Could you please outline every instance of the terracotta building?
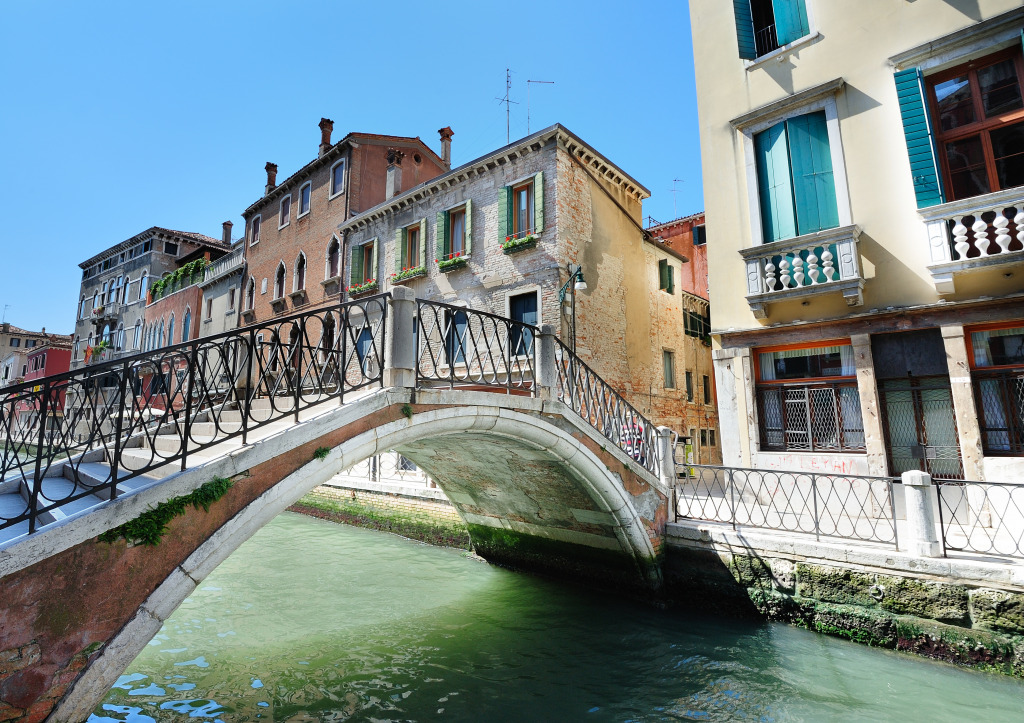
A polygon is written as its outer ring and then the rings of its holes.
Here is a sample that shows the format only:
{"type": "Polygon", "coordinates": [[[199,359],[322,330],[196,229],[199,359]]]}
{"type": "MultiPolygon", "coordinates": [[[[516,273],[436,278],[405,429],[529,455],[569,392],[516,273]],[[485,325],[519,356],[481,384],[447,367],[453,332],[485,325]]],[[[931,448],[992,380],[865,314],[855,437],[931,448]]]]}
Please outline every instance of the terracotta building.
{"type": "MultiPolygon", "coordinates": [[[[72,341],[72,335],[50,335],[45,343],[29,349],[26,355],[26,369],[23,381],[29,383],[41,378],[65,372],[70,369],[72,341]]],[[[32,402],[24,401],[18,403],[15,409],[18,424],[21,429],[37,429],[35,421],[39,413],[38,400],[32,402]]],[[[65,394],[62,390],[53,401],[57,404],[47,409],[47,429],[54,429],[63,417],[65,401],[65,394]]]]}
{"type": "Polygon", "coordinates": [[[245,255],[247,270],[242,302],[242,324],[249,324],[304,307],[340,301],[342,289],[343,240],[336,228],[346,219],[385,200],[386,193],[417,185],[446,171],[450,163],[451,129],[441,130],[443,153],[439,156],[418,138],[352,133],[332,144],[333,121],[320,119],[321,140],[318,157],[278,184],[276,163],[266,163],[267,181],[264,195],[242,213],[246,226],[245,255]]]}
{"type": "Polygon", "coordinates": [[[5,322],[0,327],[0,387],[20,383],[28,372],[27,356],[35,349],[47,344],[51,336],[57,336],[47,334],[44,327],[39,333],[22,329],[5,322]]]}

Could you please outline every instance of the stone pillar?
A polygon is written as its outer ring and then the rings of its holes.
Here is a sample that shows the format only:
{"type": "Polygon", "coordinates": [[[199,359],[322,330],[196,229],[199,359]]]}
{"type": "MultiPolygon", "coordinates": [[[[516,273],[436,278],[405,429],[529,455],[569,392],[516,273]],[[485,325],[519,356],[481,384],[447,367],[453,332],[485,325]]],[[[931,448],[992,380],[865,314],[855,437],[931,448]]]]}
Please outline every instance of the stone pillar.
{"type": "Polygon", "coordinates": [[[869,474],[875,476],[885,476],[889,474],[884,432],[876,377],[874,368],[870,334],[856,334],[851,336],[862,417],[869,474]]]}
{"type": "Polygon", "coordinates": [[[902,473],[902,480],[906,504],[906,533],[900,540],[900,547],[911,554],[921,557],[941,557],[942,553],[936,530],[934,510],[936,501],[930,474],[920,471],[914,470],[902,473]]]}
{"type": "Polygon", "coordinates": [[[743,379],[743,356],[749,357],[749,349],[728,348],[730,349],[714,349],[713,354],[713,362],[716,381],[720,433],[724,466],[748,466],[744,458],[742,439],[747,437],[750,432],[748,425],[754,424],[752,416],[745,424],[744,420],[749,416],[745,414],[746,403],[741,389],[737,389],[737,379],[743,379]]]}
{"type": "Polygon", "coordinates": [[[538,397],[543,400],[556,400],[558,396],[558,371],[555,353],[555,339],[553,326],[549,324],[541,325],[541,330],[535,341],[537,352],[535,373],[538,397]]]}
{"type": "Polygon", "coordinates": [[[984,482],[982,441],[971,380],[968,354],[965,339],[965,333],[962,325],[941,326],[941,331],[947,358],[952,398],[965,479],[984,482]]]}
{"type": "Polygon", "coordinates": [[[397,286],[391,289],[390,309],[387,324],[383,378],[383,387],[415,387],[417,358],[415,323],[417,309],[415,291],[404,286],[397,286]]]}
{"type": "Polygon", "coordinates": [[[668,507],[667,522],[676,522],[675,488],[677,481],[676,467],[674,456],[673,432],[669,427],[661,426],[657,428],[657,442],[660,466],[659,475],[662,483],[667,493],[667,501],[668,507]]]}

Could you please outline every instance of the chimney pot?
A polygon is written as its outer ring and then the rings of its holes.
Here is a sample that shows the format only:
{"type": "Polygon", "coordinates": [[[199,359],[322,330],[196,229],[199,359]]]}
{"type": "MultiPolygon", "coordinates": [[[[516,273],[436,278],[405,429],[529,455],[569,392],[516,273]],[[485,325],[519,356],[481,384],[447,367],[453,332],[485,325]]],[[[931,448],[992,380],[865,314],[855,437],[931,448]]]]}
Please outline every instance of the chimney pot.
{"type": "Polygon", "coordinates": [[[331,119],[321,118],[319,125],[321,132],[321,140],[319,148],[319,157],[321,157],[331,148],[331,137],[333,129],[333,122],[331,119]]]}
{"type": "Polygon", "coordinates": [[[231,245],[231,235],[233,224],[230,220],[226,221],[222,224],[222,242],[226,245],[231,245]]]}
{"type": "Polygon", "coordinates": [[[451,165],[451,140],[454,134],[450,127],[446,127],[438,130],[441,140],[441,146],[442,150],[441,157],[446,167],[450,169],[451,165]]]}
{"type": "Polygon", "coordinates": [[[267,182],[265,192],[265,194],[269,194],[276,186],[276,178],[278,167],[276,163],[267,162],[265,168],[267,175],[267,182]]]}
{"type": "Polygon", "coordinates": [[[395,148],[387,148],[387,155],[386,186],[385,201],[401,193],[402,179],[402,172],[401,163],[404,156],[403,152],[395,148]]]}

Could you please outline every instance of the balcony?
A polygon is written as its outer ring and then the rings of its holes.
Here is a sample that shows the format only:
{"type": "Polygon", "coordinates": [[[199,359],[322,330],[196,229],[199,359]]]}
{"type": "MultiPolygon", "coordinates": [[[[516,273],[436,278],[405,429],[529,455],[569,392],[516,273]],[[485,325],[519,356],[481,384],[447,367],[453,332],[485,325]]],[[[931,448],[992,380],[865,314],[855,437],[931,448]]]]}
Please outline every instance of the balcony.
{"type": "Polygon", "coordinates": [[[202,283],[205,285],[245,265],[245,259],[241,248],[238,248],[206,267],[202,283]]]}
{"type": "Polygon", "coordinates": [[[918,211],[925,222],[930,258],[928,268],[937,292],[941,294],[955,294],[955,276],[981,272],[1024,262],[1024,188],[1011,189],[925,208],[918,211]]]}
{"type": "Polygon", "coordinates": [[[863,279],[857,246],[860,230],[856,225],[850,225],[809,234],[741,250],[740,255],[745,259],[747,274],[747,300],[755,318],[767,318],[767,305],[774,302],[840,292],[850,307],[863,305],[863,279]]]}

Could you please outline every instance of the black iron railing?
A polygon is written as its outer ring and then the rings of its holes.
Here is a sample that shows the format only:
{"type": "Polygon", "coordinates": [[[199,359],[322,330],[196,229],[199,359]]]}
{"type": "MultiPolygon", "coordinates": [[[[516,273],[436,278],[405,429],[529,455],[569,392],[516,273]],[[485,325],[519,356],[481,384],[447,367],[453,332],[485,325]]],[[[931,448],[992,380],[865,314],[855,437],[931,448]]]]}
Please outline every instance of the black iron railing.
{"type": "Polygon", "coordinates": [[[5,492],[20,490],[25,501],[23,509],[0,513],[0,529],[28,521],[28,532],[34,531],[40,516],[94,495],[115,499],[123,482],[177,461],[184,470],[189,456],[236,436],[245,441],[249,431],[299,412],[330,399],[344,400],[345,394],[381,382],[389,295],[383,294],[336,306],[299,313],[260,324],[95,365],[9,388],[0,399],[0,438],[4,443],[0,465],[0,484],[5,492]]]}
{"type": "Polygon", "coordinates": [[[417,303],[417,386],[445,384],[452,388],[457,386],[503,387],[507,392],[532,390],[535,378],[535,338],[539,331],[537,327],[489,313],[443,303],[419,299],[417,303]]]}
{"type": "Polygon", "coordinates": [[[830,537],[876,542],[898,546],[894,485],[898,480],[886,477],[870,477],[693,465],[689,465],[689,477],[677,488],[679,516],[692,519],[730,523],[734,527],[745,526],[812,534],[817,538],[830,537]]]}
{"type": "Polygon", "coordinates": [[[642,415],[566,346],[555,338],[555,357],[558,375],[558,397],[562,401],[606,438],[615,444],[633,459],[654,475],[659,475],[659,449],[657,443],[658,434],[653,424],[642,415]]]}
{"type": "Polygon", "coordinates": [[[938,499],[939,522],[944,554],[951,552],[963,552],[1012,557],[1024,557],[1024,484],[987,482],[935,480],[938,499]]]}

